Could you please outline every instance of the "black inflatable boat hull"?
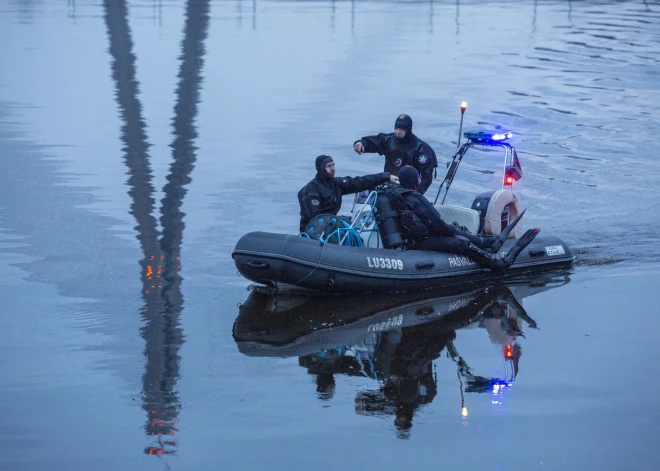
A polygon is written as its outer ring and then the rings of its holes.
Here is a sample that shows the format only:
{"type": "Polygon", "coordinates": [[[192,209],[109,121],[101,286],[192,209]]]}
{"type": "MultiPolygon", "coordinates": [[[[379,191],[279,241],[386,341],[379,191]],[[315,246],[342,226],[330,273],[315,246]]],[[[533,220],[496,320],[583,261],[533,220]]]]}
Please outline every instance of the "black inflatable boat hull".
{"type": "MultiPolygon", "coordinates": [[[[261,232],[252,232],[245,235],[238,241],[232,254],[238,271],[249,280],[268,285],[290,285],[323,292],[356,293],[408,292],[431,289],[466,282],[500,278],[505,275],[526,270],[538,270],[570,265],[575,259],[574,253],[561,239],[541,233],[519,256],[514,264],[505,273],[494,273],[478,265],[468,257],[440,252],[410,250],[402,251],[378,248],[340,246],[333,244],[323,244],[318,241],[295,235],[261,232]]],[[[507,239],[500,252],[506,253],[516,241],[507,239]]]]}

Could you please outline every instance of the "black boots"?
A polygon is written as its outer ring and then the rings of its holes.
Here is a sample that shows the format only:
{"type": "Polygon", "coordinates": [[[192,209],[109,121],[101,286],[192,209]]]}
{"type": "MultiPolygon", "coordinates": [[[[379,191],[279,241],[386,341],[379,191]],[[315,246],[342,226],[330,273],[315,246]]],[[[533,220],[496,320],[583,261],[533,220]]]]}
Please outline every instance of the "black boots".
{"type": "Polygon", "coordinates": [[[495,272],[508,268],[505,262],[498,256],[479,248],[471,242],[464,254],[464,255],[470,258],[479,264],[486,267],[495,272]]]}
{"type": "Polygon", "coordinates": [[[478,248],[475,244],[470,243],[468,248],[464,254],[472,259],[479,264],[486,267],[495,272],[501,271],[510,267],[515,261],[518,256],[534,239],[541,229],[537,228],[526,231],[517,241],[515,245],[501,258],[494,254],[478,248]]]}

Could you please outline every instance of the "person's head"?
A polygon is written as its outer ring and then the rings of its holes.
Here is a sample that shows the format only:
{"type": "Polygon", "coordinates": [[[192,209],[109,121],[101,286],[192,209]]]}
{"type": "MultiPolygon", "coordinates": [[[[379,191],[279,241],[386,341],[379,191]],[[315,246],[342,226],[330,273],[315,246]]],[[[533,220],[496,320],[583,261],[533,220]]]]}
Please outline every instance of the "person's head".
{"type": "Polygon", "coordinates": [[[402,167],[399,171],[399,182],[401,186],[408,189],[417,190],[418,186],[421,182],[421,178],[419,173],[415,167],[407,165],[402,167]]]}
{"type": "Polygon", "coordinates": [[[411,117],[405,114],[400,114],[397,118],[394,125],[394,130],[395,136],[399,139],[404,139],[406,136],[410,136],[412,132],[412,127],[413,123],[411,117]]]}
{"type": "Polygon", "coordinates": [[[321,179],[326,180],[333,178],[335,174],[335,167],[334,162],[331,156],[325,155],[319,155],[316,159],[315,163],[317,174],[321,179]]]}

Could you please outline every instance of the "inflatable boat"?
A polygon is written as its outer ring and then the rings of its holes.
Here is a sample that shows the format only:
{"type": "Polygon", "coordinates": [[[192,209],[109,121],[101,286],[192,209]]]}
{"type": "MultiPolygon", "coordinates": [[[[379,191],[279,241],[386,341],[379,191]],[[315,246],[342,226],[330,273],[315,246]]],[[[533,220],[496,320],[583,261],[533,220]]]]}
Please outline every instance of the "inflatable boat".
{"type": "MultiPolygon", "coordinates": [[[[465,256],[440,252],[384,248],[376,223],[378,191],[374,191],[365,198],[355,200],[351,218],[322,214],[311,220],[304,233],[295,235],[265,232],[252,232],[244,235],[237,243],[232,255],[239,273],[248,279],[257,283],[274,286],[287,285],[324,292],[360,293],[405,292],[434,289],[450,285],[494,279],[526,271],[545,270],[570,265],[575,259],[574,253],[566,243],[558,237],[541,232],[518,256],[512,266],[503,272],[493,272],[465,256]],[[356,204],[362,204],[356,212],[356,204]]],[[[524,207],[521,198],[513,190],[513,184],[522,177],[522,168],[514,147],[507,142],[512,133],[498,130],[494,131],[465,132],[467,142],[460,146],[448,165],[434,202],[443,219],[472,234],[498,235],[516,218],[523,215],[524,207]],[[469,149],[476,146],[504,148],[502,189],[477,195],[470,208],[445,205],[444,201],[461,162],[469,149]],[[444,196],[439,204],[438,199],[444,188],[444,196]]],[[[523,234],[523,221],[516,225],[499,251],[503,257],[523,234]]]]}
{"type": "MultiPolygon", "coordinates": [[[[400,292],[426,290],[473,281],[477,282],[529,270],[554,267],[570,264],[575,258],[568,246],[559,238],[540,234],[504,273],[495,273],[478,265],[468,257],[440,252],[411,250],[399,251],[380,248],[346,246],[321,242],[298,236],[263,232],[252,232],[242,237],[237,243],[233,253],[235,263],[240,273],[251,281],[268,285],[290,285],[320,291],[346,293],[367,293],[400,292]]],[[[505,254],[515,241],[507,240],[501,250],[505,254]]]]}

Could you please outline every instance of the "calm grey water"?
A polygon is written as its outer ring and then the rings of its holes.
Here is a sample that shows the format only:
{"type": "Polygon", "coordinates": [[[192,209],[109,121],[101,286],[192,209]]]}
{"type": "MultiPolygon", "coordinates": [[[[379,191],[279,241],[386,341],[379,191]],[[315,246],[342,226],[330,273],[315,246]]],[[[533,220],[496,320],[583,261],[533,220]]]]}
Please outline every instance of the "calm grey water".
{"type": "MultiPolygon", "coordinates": [[[[660,286],[660,163],[655,143],[660,130],[660,3],[656,1],[241,1],[167,0],[47,1],[8,0],[0,3],[0,418],[0,470],[235,469],[556,469],[651,470],[659,460],[660,384],[657,293],[660,286]],[[250,283],[237,275],[230,253],[238,237],[251,230],[292,231],[298,226],[297,190],[313,176],[315,155],[333,154],[339,175],[373,173],[383,168],[380,156],[353,154],[351,143],[362,135],[389,131],[400,112],[413,116],[415,133],[433,146],[443,166],[455,150],[462,100],[468,101],[464,130],[486,125],[512,129],[525,176],[514,187],[527,206],[526,225],[560,236],[577,249],[578,261],[571,271],[451,293],[365,298],[309,298],[274,296],[247,289],[250,283]]],[[[469,205],[476,194],[499,185],[491,154],[483,151],[464,163],[447,202],[469,205]]]]}

